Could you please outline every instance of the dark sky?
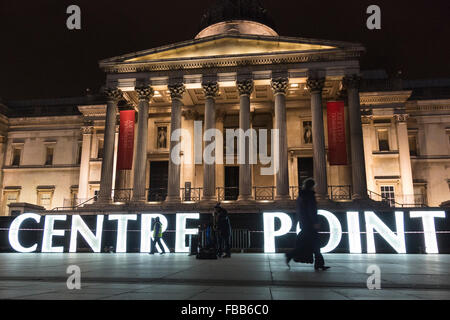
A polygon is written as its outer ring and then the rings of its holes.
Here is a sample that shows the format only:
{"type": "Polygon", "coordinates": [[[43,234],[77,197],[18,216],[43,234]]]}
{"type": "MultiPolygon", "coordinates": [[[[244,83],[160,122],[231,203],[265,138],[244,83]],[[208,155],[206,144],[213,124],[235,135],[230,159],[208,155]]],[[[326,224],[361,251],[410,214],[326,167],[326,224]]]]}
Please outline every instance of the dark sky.
{"type": "MultiPolygon", "coordinates": [[[[95,91],[103,84],[105,76],[98,67],[98,61],[102,59],[190,39],[196,35],[202,14],[212,1],[204,0],[167,0],[163,1],[147,0],[129,0],[125,1],[107,0],[31,0],[27,1],[13,0],[0,0],[0,97],[6,100],[19,99],[66,97],[83,95],[87,87],[95,91]],[[80,5],[82,12],[82,31],[69,31],[66,27],[66,8],[72,4],[80,5]]],[[[403,78],[412,79],[450,77],[450,0],[407,1],[401,0],[342,0],[338,1],[310,0],[265,0],[265,4],[276,24],[279,35],[360,42],[366,46],[367,52],[362,62],[362,69],[385,68],[391,75],[401,69],[403,78]],[[378,4],[382,10],[382,30],[372,32],[366,28],[366,8],[372,4],[378,4]]]]}

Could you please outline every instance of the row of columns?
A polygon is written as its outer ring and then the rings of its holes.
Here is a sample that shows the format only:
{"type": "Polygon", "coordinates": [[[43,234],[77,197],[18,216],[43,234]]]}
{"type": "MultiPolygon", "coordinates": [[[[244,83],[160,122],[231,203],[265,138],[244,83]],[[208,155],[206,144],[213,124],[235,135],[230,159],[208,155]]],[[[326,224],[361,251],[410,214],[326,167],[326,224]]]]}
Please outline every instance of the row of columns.
{"type": "MultiPolygon", "coordinates": [[[[353,199],[367,199],[367,191],[360,107],[358,86],[359,78],[354,76],[344,78],[343,83],[347,90],[350,121],[352,159],[353,199]]],[[[276,176],[276,200],[286,200],[290,198],[289,190],[286,105],[286,95],[289,84],[288,77],[278,77],[271,80],[271,86],[274,96],[275,129],[279,129],[278,139],[274,143],[279,152],[275,158],[277,171],[276,176]]],[[[316,181],[316,192],[318,198],[324,200],[328,198],[327,172],[322,94],[325,82],[325,78],[309,78],[306,85],[311,94],[311,101],[314,162],[314,177],[316,181]]],[[[145,178],[147,159],[147,149],[149,102],[155,92],[146,82],[135,86],[139,99],[138,112],[138,129],[134,169],[133,202],[145,202],[145,178]]],[[[104,156],[102,164],[101,182],[98,203],[111,203],[114,152],[114,138],[116,121],[117,103],[122,97],[121,91],[117,89],[107,89],[105,93],[107,97],[107,105],[104,144],[104,156]]],[[[250,127],[250,97],[254,89],[254,83],[251,77],[238,78],[237,85],[240,98],[239,126],[245,133],[250,127]]],[[[215,81],[207,81],[202,84],[206,100],[205,105],[205,131],[216,127],[216,115],[215,100],[219,92],[219,84],[215,81]]],[[[171,121],[171,138],[174,131],[181,128],[182,99],[186,89],[181,80],[168,85],[172,100],[171,121]]],[[[239,177],[239,201],[247,201],[252,199],[252,167],[249,163],[249,142],[246,138],[245,147],[246,164],[240,164],[239,177]]],[[[181,201],[180,194],[180,165],[169,159],[168,192],[166,202],[171,203],[177,203],[181,201]]],[[[215,164],[204,163],[203,201],[215,201],[216,182],[215,177],[215,164]]],[[[170,141],[170,156],[176,145],[170,141]]],[[[206,148],[215,141],[206,141],[206,148]]]]}

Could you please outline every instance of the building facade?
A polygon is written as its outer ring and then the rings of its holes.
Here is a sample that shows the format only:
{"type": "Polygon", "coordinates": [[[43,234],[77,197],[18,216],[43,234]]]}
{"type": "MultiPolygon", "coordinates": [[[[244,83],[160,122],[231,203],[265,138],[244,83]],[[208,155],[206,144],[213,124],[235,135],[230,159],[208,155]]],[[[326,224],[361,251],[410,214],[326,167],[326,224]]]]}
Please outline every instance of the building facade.
{"type": "MultiPolygon", "coordinates": [[[[383,72],[361,72],[359,60],[365,49],[361,44],[279,36],[265,19],[256,11],[238,19],[207,15],[204,28],[193,40],[104,60],[99,63],[107,75],[103,94],[72,99],[2,102],[0,112],[1,215],[9,215],[12,203],[28,203],[52,210],[57,208],[69,210],[119,206],[128,210],[147,208],[209,208],[211,203],[219,201],[257,212],[263,206],[292,206],[304,179],[314,176],[318,200],[325,205],[377,201],[392,206],[441,206],[450,200],[450,81],[405,81],[387,78],[383,72]],[[278,171],[270,176],[261,172],[270,165],[258,158],[255,164],[238,164],[236,153],[229,154],[225,141],[216,138],[215,163],[197,162],[198,148],[205,151],[212,141],[197,141],[195,137],[209,129],[216,129],[225,136],[228,129],[254,130],[259,141],[268,141],[268,155],[278,164],[278,171]],[[344,101],[345,130],[347,165],[330,165],[329,154],[327,101],[344,101]],[[119,135],[119,110],[136,110],[133,163],[131,170],[117,170],[119,135]],[[182,162],[177,165],[169,156],[176,151],[182,162]],[[183,129],[180,139],[173,138],[178,129],[183,129]],[[270,130],[267,137],[260,134],[262,129],[270,130]],[[278,136],[270,136],[271,129],[277,129],[278,136]],[[271,154],[272,146],[279,151],[271,154]]],[[[251,146],[247,143],[242,150],[249,154],[251,146]]]]}

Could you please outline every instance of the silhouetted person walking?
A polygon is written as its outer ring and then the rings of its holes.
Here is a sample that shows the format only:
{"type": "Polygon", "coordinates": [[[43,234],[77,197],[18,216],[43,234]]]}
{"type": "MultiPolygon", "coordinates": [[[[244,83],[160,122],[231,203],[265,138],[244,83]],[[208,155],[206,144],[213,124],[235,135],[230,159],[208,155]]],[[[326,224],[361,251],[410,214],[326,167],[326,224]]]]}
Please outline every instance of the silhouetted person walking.
{"type": "Polygon", "coordinates": [[[155,220],[154,228],[153,233],[153,237],[154,241],[151,242],[151,250],[150,254],[155,254],[156,244],[158,244],[162,251],[161,255],[166,253],[164,247],[161,242],[162,234],[162,224],[159,217],[158,216],[155,220]]]}
{"type": "Polygon", "coordinates": [[[218,238],[218,255],[220,258],[224,252],[225,254],[223,258],[231,258],[231,224],[229,219],[228,212],[219,205],[221,204],[217,204],[215,208],[216,212],[218,212],[217,220],[218,238]]]}
{"type": "Polygon", "coordinates": [[[314,179],[306,179],[297,199],[296,215],[301,227],[301,232],[297,235],[295,249],[286,254],[286,262],[289,268],[289,264],[292,259],[297,262],[306,263],[314,263],[314,268],[317,270],[326,270],[330,268],[325,265],[324,260],[320,250],[319,236],[318,232],[320,225],[318,221],[317,208],[317,204],[314,191],[315,183],[314,179]]]}

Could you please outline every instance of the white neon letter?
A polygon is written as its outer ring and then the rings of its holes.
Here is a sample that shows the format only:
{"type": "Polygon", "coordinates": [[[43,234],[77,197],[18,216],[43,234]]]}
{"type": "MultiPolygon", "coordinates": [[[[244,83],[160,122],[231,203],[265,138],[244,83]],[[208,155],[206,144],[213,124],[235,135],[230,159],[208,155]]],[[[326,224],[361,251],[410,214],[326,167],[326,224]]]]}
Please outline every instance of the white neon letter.
{"type": "Polygon", "coordinates": [[[426,252],[428,254],[438,254],[439,252],[436,235],[435,223],[434,218],[445,218],[446,216],[445,211],[410,211],[410,218],[422,218],[424,232],[426,252]]]}
{"type": "Polygon", "coordinates": [[[16,251],[22,253],[26,253],[35,252],[37,248],[37,244],[34,244],[31,248],[26,248],[21,245],[19,241],[19,233],[20,227],[23,222],[28,219],[32,219],[38,223],[40,222],[41,216],[36,214],[30,213],[26,213],[28,214],[23,214],[14,219],[10,226],[9,233],[9,242],[12,248],[16,251]]]}
{"type": "Polygon", "coordinates": [[[77,238],[78,232],[86,241],[93,251],[95,253],[101,253],[101,247],[102,235],[103,229],[104,215],[98,215],[97,218],[96,235],[94,235],[79,215],[73,215],[72,218],[72,225],[71,232],[70,247],[69,252],[73,253],[77,252],[77,238]]]}
{"type": "Polygon", "coordinates": [[[130,215],[110,215],[109,218],[110,221],[115,220],[119,221],[118,222],[117,238],[116,247],[116,253],[125,253],[127,249],[127,231],[128,221],[131,220],[137,220],[137,216],[136,214],[132,214],[130,215]]]}
{"type": "Polygon", "coordinates": [[[275,253],[275,237],[281,236],[287,234],[291,230],[292,226],[292,221],[290,217],[286,213],[278,212],[263,212],[264,228],[264,253],[275,253]],[[275,232],[275,218],[279,219],[281,223],[280,229],[275,232]]]}
{"type": "Polygon", "coordinates": [[[52,242],[53,236],[64,236],[66,230],[54,230],[54,225],[55,221],[66,221],[67,217],[66,215],[49,215],[45,217],[44,234],[43,233],[42,249],[42,253],[64,253],[64,246],[56,247],[52,247],[52,242]]]}
{"type": "Polygon", "coordinates": [[[355,254],[361,254],[362,252],[361,240],[360,231],[359,212],[347,212],[347,219],[348,231],[349,241],[350,253],[355,254]]]}
{"type": "Polygon", "coordinates": [[[330,212],[325,210],[318,210],[318,214],[324,216],[328,222],[329,223],[330,231],[330,238],[326,246],[321,249],[321,253],[327,253],[333,251],[339,244],[342,238],[342,228],[340,223],[336,216],[330,212]]]}
{"type": "MultiPolygon", "coordinates": [[[[153,233],[151,229],[152,224],[152,220],[159,217],[162,225],[162,234],[166,231],[168,226],[168,222],[166,217],[160,214],[143,214],[141,217],[141,246],[140,253],[149,253],[151,248],[151,239],[153,239],[153,233]]],[[[165,252],[169,252],[169,249],[163,239],[160,240],[164,248],[165,252]]],[[[158,244],[156,246],[158,252],[162,252],[162,251],[158,244]]]]}
{"type": "Polygon", "coordinates": [[[199,213],[195,213],[189,214],[185,213],[181,213],[176,215],[176,230],[175,253],[185,253],[189,252],[189,247],[185,247],[186,235],[198,235],[198,229],[186,229],[186,219],[199,219],[199,213]]]}
{"type": "Polygon", "coordinates": [[[365,214],[366,225],[367,239],[367,253],[376,253],[375,243],[374,238],[374,229],[376,229],[383,238],[394,248],[396,252],[402,254],[406,253],[405,237],[404,230],[404,216],[403,212],[395,212],[397,235],[393,232],[378,218],[374,212],[370,211],[366,211],[365,214]]]}

